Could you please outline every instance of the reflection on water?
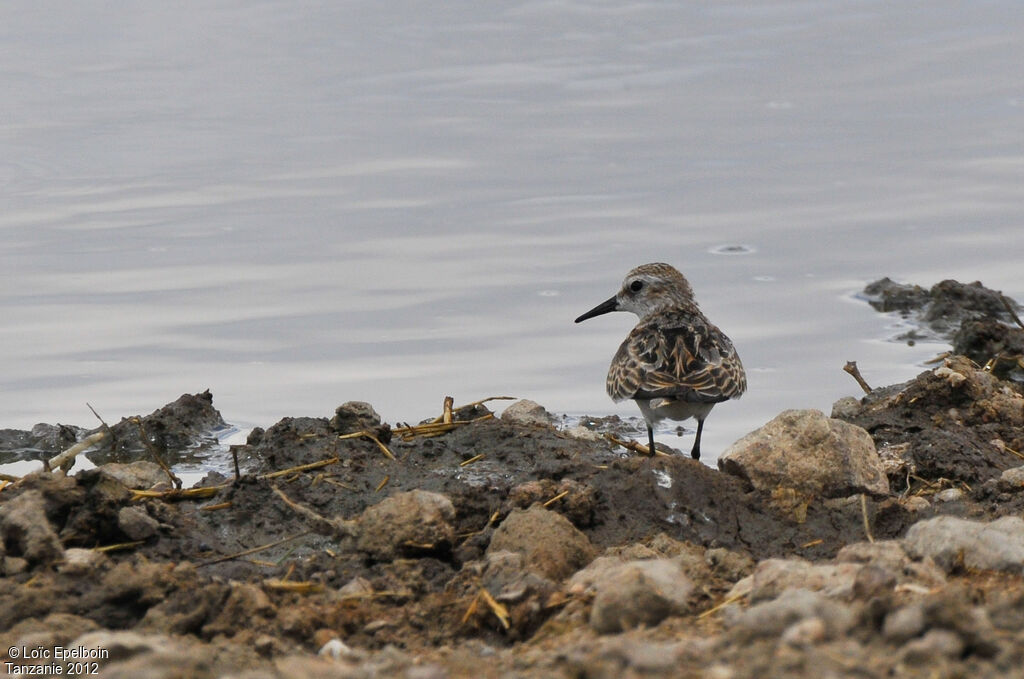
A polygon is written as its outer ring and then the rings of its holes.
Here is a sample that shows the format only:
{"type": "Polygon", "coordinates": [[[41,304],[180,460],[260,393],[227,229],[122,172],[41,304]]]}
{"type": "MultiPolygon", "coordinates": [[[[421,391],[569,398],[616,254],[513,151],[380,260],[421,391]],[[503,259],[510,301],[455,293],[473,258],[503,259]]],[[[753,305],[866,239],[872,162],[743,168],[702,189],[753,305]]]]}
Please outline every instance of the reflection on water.
{"type": "MultiPolygon", "coordinates": [[[[3,426],[27,428],[39,420],[91,424],[88,401],[108,420],[155,409],[182,394],[210,388],[228,421],[266,426],[286,415],[327,415],[345,399],[369,400],[390,421],[432,416],[447,393],[461,402],[505,392],[532,398],[559,412],[634,414],[633,405],[608,402],[602,387],[607,362],[633,321],[617,314],[581,330],[571,319],[612,293],[627,270],[645,261],[669,261],[688,275],[706,312],[733,338],[747,367],[751,387],[743,400],[716,408],[704,434],[710,456],[787,406],[821,408],[857,389],[841,366],[853,358],[873,385],[907,379],[941,346],[886,343],[898,321],[874,313],[853,294],[882,275],[927,285],[947,277],[976,280],[1023,299],[1022,260],[1024,79],[1012,65],[1024,61],[1012,0],[984,3],[965,13],[959,3],[835,5],[827,3],[447,3],[427,11],[406,3],[249,3],[222,1],[109,9],[73,2],[56,14],[31,4],[4,9],[0,77],[8,107],[2,127],[0,250],[3,426]]],[[[662,442],[684,449],[690,444],[666,433],[662,442]]]]}

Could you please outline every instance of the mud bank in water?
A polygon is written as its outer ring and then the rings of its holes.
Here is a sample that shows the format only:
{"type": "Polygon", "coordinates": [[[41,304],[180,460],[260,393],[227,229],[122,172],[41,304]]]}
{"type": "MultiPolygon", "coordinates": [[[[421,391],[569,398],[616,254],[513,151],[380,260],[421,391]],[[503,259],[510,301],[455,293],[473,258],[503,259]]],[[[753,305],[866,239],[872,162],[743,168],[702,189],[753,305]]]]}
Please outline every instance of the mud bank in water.
{"type": "MultiPolygon", "coordinates": [[[[123,419],[89,454],[97,469],[39,472],[5,484],[0,495],[0,650],[11,674],[53,661],[57,646],[92,652],[98,671],[109,677],[426,677],[867,676],[1009,676],[1024,661],[1024,454],[1024,399],[1013,353],[1023,331],[1014,322],[1015,304],[950,281],[920,293],[880,282],[903,313],[942,305],[969,310],[936,329],[952,340],[978,322],[970,357],[950,355],[909,382],[838,401],[831,414],[791,410],[726,451],[720,472],[679,454],[640,458],[607,440],[606,430],[627,438],[615,420],[583,420],[587,426],[561,431],[542,407],[520,401],[495,418],[483,403],[442,413],[438,423],[415,427],[384,424],[368,404],[348,402],[326,417],[285,418],[234,449],[244,474],[235,480],[213,472],[195,490],[177,491],[153,460],[154,453],[175,462],[210,440],[203,437],[224,423],[209,393],[186,395],[149,416],[123,419]]],[[[0,446],[8,457],[51,457],[98,430],[42,425],[29,432],[0,431],[0,446]]]]}

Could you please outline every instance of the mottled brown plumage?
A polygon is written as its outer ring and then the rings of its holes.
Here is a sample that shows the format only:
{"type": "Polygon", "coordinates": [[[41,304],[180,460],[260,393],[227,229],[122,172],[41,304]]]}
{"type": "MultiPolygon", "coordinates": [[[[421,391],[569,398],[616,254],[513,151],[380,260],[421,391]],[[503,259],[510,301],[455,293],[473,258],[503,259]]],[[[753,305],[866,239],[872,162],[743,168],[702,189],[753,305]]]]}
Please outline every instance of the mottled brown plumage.
{"type": "Polygon", "coordinates": [[[746,390],[746,378],[742,364],[730,339],[700,311],[688,282],[682,274],[668,264],[655,263],[642,265],[630,271],[617,295],[579,317],[576,322],[613,311],[622,310],[635,312],[641,320],[620,346],[612,361],[606,381],[607,392],[615,402],[627,399],[635,399],[648,424],[649,443],[653,454],[653,426],[662,419],[682,420],[694,416],[699,422],[692,454],[697,459],[700,454],[700,440],[704,419],[716,403],[739,397],[746,390]]]}

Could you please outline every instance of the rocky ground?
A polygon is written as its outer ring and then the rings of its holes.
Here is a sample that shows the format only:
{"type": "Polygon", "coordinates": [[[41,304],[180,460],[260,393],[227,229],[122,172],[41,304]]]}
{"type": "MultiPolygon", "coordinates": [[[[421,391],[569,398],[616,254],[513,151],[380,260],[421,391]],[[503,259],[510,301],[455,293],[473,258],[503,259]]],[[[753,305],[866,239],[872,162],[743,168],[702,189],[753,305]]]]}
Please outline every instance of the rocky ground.
{"type": "Polygon", "coordinates": [[[913,315],[924,332],[948,338],[957,350],[910,381],[837,402],[830,416],[813,410],[784,412],[728,449],[716,471],[677,453],[642,458],[609,441],[605,432],[628,438],[628,425],[609,417],[566,430],[537,404],[518,401],[494,418],[485,404],[445,409],[435,424],[385,425],[368,404],[346,403],[330,418],[286,418],[233,449],[243,474],[237,479],[212,473],[195,489],[179,490],[154,459],[175,463],[210,443],[204,436],[223,424],[209,393],[187,395],[153,414],[90,431],[60,425],[0,433],[0,461],[29,456],[48,459],[91,435],[94,470],[43,471],[0,484],[0,671],[93,674],[108,677],[671,677],[1024,676],[1024,392],[1020,354],[1024,339],[1014,304],[979,286],[946,281],[929,290],[883,280],[865,292],[879,309],[913,315]]]}

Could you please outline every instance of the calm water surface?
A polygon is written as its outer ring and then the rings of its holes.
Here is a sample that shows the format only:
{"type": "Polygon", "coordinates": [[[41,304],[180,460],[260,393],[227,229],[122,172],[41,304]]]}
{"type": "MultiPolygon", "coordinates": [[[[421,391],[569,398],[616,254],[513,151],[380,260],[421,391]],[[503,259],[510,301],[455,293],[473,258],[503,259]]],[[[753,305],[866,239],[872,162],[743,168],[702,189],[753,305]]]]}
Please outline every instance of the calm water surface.
{"type": "MultiPolygon", "coordinates": [[[[560,413],[636,414],[633,404],[611,404],[602,388],[608,360],[636,319],[619,313],[574,326],[571,319],[614,293],[627,269],[649,260],[674,263],[689,277],[707,314],[733,338],[749,372],[750,392],[739,402],[721,405],[708,421],[704,447],[710,456],[786,407],[820,407],[859,390],[841,366],[854,358],[873,385],[906,380],[943,346],[887,342],[898,324],[853,296],[867,282],[885,275],[928,286],[944,278],[977,280],[1024,300],[1024,25],[1018,1],[957,2],[511,2],[203,2],[18,4],[0,8],[0,86],[5,94],[0,132],[0,366],[0,426],[26,428],[39,421],[93,425],[88,401],[109,421],[153,410],[181,394],[210,388],[226,420],[265,427],[287,415],[329,415],[343,400],[370,400],[387,421],[415,420],[436,414],[446,393],[463,402],[501,393],[531,398],[560,413]]],[[[691,443],[666,430],[660,440],[686,451],[691,443]]]]}

